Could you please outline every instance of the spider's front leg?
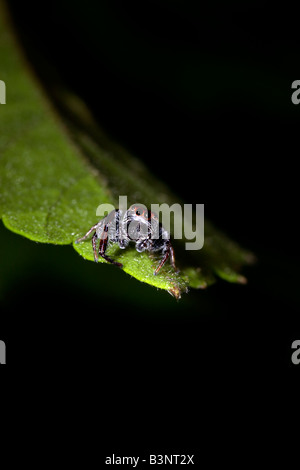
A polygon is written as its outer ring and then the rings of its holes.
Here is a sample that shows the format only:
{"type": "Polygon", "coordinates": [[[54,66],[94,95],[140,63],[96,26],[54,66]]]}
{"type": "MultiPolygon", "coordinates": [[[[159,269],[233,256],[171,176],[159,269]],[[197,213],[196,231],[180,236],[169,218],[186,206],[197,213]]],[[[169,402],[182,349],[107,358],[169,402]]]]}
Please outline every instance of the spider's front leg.
{"type": "Polygon", "coordinates": [[[96,231],[92,237],[92,242],[94,257],[94,261],[97,262],[98,262],[97,243],[96,245],[96,243],[98,238],[97,233],[96,231]]]}
{"type": "Polygon", "coordinates": [[[76,240],[75,243],[77,244],[87,239],[89,235],[90,235],[92,231],[96,231],[95,232],[92,237],[92,242],[94,257],[95,262],[98,262],[98,256],[97,251],[96,242],[98,238],[97,234],[97,230],[98,224],[95,224],[95,225],[91,227],[87,233],[82,237],[76,240]]]}
{"type": "Polygon", "coordinates": [[[87,239],[89,235],[90,235],[92,231],[96,230],[98,226],[98,223],[96,224],[90,228],[86,234],[82,237],[76,240],[75,243],[77,244],[87,239]]]}
{"type": "MultiPolygon", "coordinates": [[[[122,263],[117,262],[115,261],[107,255],[106,256],[106,252],[108,241],[108,227],[106,224],[105,226],[101,236],[99,247],[99,255],[107,261],[121,268],[123,267],[122,263]]],[[[93,239],[93,243],[94,255],[95,255],[94,241],[93,239]]],[[[97,256],[97,260],[94,261],[98,261],[98,257],[97,256]]],[[[94,240],[94,237],[96,234],[93,237],[94,240]]]]}

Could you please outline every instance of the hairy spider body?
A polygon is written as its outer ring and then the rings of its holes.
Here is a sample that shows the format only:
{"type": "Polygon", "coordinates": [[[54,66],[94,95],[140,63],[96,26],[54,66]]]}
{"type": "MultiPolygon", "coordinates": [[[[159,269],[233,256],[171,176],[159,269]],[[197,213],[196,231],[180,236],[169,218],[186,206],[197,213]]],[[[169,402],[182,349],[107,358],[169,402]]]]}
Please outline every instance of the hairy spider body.
{"type": "Polygon", "coordinates": [[[98,256],[100,256],[109,262],[119,267],[123,267],[123,265],[109,257],[106,252],[109,243],[117,243],[121,249],[125,249],[131,242],[135,243],[135,247],[138,252],[148,251],[151,253],[161,252],[162,257],[161,261],[155,270],[154,274],[156,276],[169,257],[172,266],[175,270],[175,257],[169,234],[163,227],[156,214],[147,209],[143,206],[137,205],[132,205],[126,212],[118,209],[114,210],[96,224],[90,228],[88,232],[81,238],[75,241],[78,243],[87,239],[89,235],[93,232],[92,243],[95,261],[98,262],[98,256]],[[97,247],[97,241],[100,240],[98,249],[97,247]]]}

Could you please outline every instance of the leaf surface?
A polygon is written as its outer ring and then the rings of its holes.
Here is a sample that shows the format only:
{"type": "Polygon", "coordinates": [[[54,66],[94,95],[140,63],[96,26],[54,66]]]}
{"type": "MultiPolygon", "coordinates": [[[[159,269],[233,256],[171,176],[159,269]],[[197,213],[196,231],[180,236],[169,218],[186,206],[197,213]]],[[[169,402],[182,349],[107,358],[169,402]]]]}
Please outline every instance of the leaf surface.
{"type": "MultiPolygon", "coordinates": [[[[167,187],[152,176],[140,161],[105,136],[81,101],[61,87],[57,87],[53,95],[57,108],[52,107],[24,59],[13,36],[5,8],[0,0],[0,36],[1,78],[6,84],[6,105],[0,105],[1,132],[0,137],[0,216],[7,228],[36,242],[59,244],[73,244],[76,251],[87,260],[94,260],[91,241],[75,244],[75,240],[85,234],[89,228],[97,222],[96,209],[100,204],[109,203],[118,207],[118,195],[127,195],[129,204],[139,202],[149,206],[153,203],[182,203],[167,187]]],[[[176,273],[168,262],[156,277],[153,273],[158,261],[145,253],[137,253],[133,246],[123,251],[115,245],[110,247],[108,253],[122,263],[124,271],[141,281],[170,292],[177,298],[189,287],[205,287],[214,281],[215,274],[231,282],[244,282],[245,278],[239,274],[240,267],[252,261],[252,255],[217,231],[206,220],[205,225],[205,245],[201,251],[187,252],[184,248],[184,240],[176,244],[180,273],[176,273]]],[[[106,262],[100,257],[99,262],[106,262]]]]}

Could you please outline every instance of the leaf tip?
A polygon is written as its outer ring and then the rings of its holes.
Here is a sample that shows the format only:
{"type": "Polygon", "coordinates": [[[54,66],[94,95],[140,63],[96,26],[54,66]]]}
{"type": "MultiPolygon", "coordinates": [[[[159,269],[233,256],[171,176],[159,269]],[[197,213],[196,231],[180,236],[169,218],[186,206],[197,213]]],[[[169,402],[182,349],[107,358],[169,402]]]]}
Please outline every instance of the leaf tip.
{"type": "Polygon", "coordinates": [[[179,288],[171,288],[173,289],[168,289],[168,293],[174,297],[175,297],[177,301],[178,300],[181,298],[181,292],[179,288]]]}

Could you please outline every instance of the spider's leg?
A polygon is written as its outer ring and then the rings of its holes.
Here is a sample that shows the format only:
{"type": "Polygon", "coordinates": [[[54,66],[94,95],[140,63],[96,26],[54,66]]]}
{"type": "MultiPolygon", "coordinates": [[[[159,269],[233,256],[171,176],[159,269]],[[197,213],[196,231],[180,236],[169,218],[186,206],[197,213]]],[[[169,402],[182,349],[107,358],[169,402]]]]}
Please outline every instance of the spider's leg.
{"type": "Polygon", "coordinates": [[[81,242],[82,241],[86,240],[91,233],[92,231],[96,230],[98,223],[96,224],[90,228],[88,232],[81,238],[77,239],[75,242],[76,244],[81,242]]]}
{"type": "Polygon", "coordinates": [[[168,249],[165,254],[163,258],[158,266],[154,272],[154,275],[157,275],[160,270],[165,263],[169,257],[170,256],[170,252],[169,249],[168,249]]]}
{"type": "Polygon", "coordinates": [[[97,232],[95,232],[92,238],[92,242],[94,257],[95,262],[98,262],[98,255],[97,251],[96,240],[98,239],[97,234],[97,232]]]}
{"type": "Polygon", "coordinates": [[[115,261],[111,258],[105,254],[107,246],[108,241],[108,237],[106,233],[106,235],[104,235],[108,230],[108,226],[106,225],[105,224],[100,241],[99,248],[99,255],[107,261],[119,267],[123,267],[124,266],[120,263],[115,261]]]}
{"type": "Polygon", "coordinates": [[[164,256],[160,263],[156,269],[154,273],[154,275],[157,275],[160,270],[166,262],[170,256],[170,261],[173,268],[176,270],[175,261],[175,257],[174,250],[170,242],[169,242],[164,256]]]}
{"type": "Polygon", "coordinates": [[[177,269],[175,263],[175,255],[173,247],[170,242],[169,246],[170,258],[170,260],[171,264],[175,271],[177,271],[177,269]]]}

